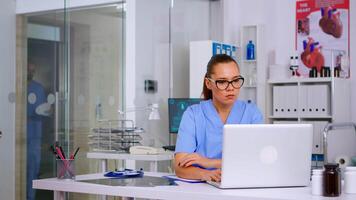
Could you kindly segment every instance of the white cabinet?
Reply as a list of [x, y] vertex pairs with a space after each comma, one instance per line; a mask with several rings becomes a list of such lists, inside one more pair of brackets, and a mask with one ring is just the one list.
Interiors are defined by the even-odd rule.
[[284, 80], [269, 80], [268, 82], [267, 107], [268, 119], [270, 123], [288, 123], [292, 122], [299, 123], [310, 123], [314, 125], [314, 133], [313, 154], [323, 154], [321, 135], [323, 129], [328, 122], [347, 122], [351, 120], [350, 105], [350, 80], [348, 79], [336, 78], [332, 77], [330, 78], [292, 78]]
[[189, 51], [190, 56], [189, 77], [189, 98], [200, 98], [201, 96], [203, 85], [204, 77], [207, 69], [207, 65], [210, 59], [213, 55], [220, 54], [226, 54], [236, 58], [237, 47], [232, 44], [228, 44], [210, 40], [203, 41], [194, 41], [190, 42], [190, 53]]
[[[267, 57], [264, 48], [264, 43], [263, 25], [245, 25], [241, 26], [240, 33], [240, 43], [241, 47], [239, 52], [238, 63], [240, 67], [241, 74], [245, 79], [244, 85], [241, 89], [239, 99], [255, 102], [259, 108], [263, 111], [265, 110], [265, 100], [266, 92], [265, 94], [267, 72], [266, 74], [266, 59]], [[251, 40], [254, 45], [254, 49], [255, 59], [251, 60], [247, 59], [247, 45]]]

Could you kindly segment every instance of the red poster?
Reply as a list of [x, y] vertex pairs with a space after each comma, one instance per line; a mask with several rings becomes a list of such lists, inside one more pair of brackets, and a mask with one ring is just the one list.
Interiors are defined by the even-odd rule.
[[323, 72], [327, 69], [335, 73], [331, 75], [347, 78], [350, 76], [349, 61], [349, 0], [297, 0], [296, 5], [296, 49], [300, 62], [298, 73], [304, 77], [309, 77], [311, 69], [318, 71], [318, 76], [324, 77], [326, 74]]

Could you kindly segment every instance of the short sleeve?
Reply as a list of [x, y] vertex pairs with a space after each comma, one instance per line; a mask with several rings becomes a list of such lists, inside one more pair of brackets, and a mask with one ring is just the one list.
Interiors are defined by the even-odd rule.
[[193, 109], [191, 107], [187, 107], [189, 108], [183, 113], [182, 120], [181, 120], [178, 132], [177, 140], [176, 144], [175, 153], [183, 153], [181, 152], [187, 153], [191, 153], [195, 152], [197, 148], [196, 131], [196, 126], [195, 122]]
[[264, 121], [263, 116], [261, 112], [258, 108], [259, 107], [255, 106], [254, 107], [253, 111], [254, 110], [252, 117], [252, 122], [250, 123], [255, 124], [260, 124], [264, 123]]

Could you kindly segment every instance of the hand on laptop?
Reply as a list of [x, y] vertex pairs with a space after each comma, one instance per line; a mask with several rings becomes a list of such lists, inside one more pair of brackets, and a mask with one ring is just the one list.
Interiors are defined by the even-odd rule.
[[221, 160], [217, 159], [210, 159], [202, 156], [196, 153], [190, 153], [181, 158], [178, 164], [178, 166], [183, 167], [188, 167], [194, 165], [198, 165], [205, 168], [221, 168]]
[[[221, 160], [217, 159], [210, 159], [202, 156], [196, 153], [176, 153], [175, 156], [175, 172], [177, 176], [181, 178], [192, 179], [220, 182], [221, 178]], [[214, 169], [206, 169], [208, 168], [216, 168]]]
[[207, 170], [201, 173], [201, 180], [208, 181], [220, 182], [221, 180], [221, 169], [218, 169], [214, 170]]

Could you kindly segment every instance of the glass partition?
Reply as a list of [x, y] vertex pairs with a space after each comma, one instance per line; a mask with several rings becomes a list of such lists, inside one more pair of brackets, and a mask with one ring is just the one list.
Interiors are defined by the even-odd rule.
[[[122, 1], [112, 4], [89, 7], [66, 9], [72, 6], [69, 1], [63, 3], [63, 9], [39, 13], [33, 13], [23, 16], [18, 16], [18, 50], [17, 57], [19, 65], [17, 70], [24, 76], [18, 76], [18, 96], [21, 101], [17, 107], [17, 132], [18, 142], [17, 146], [18, 166], [22, 172], [17, 179], [17, 183], [22, 185], [19, 195], [25, 200], [26, 190], [30, 191], [30, 179], [55, 177], [55, 159], [50, 150], [51, 145], [58, 141], [67, 156], [80, 146], [76, 164], [77, 174], [98, 172], [98, 161], [86, 158], [86, 153], [94, 149], [90, 140], [93, 134], [93, 129], [98, 127], [98, 121], [107, 119], [112, 120], [118, 119], [118, 110], [126, 109], [124, 85], [131, 77], [125, 77], [126, 3]], [[129, 102], [137, 111], [134, 118], [135, 126], [145, 129], [142, 144], [157, 147], [175, 143], [170, 138], [168, 127], [168, 97], [189, 97], [189, 41], [216, 39], [211, 37], [211, 0], [157, 0], [153, 1], [135, 0], [135, 67], [135, 81], [131, 88], [135, 95], [133, 102]], [[149, 121], [148, 113], [142, 113], [138, 108], [146, 107], [151, 104], [158, 104], [160, 120]], [[52, 199], [53, 194], [46, 191], [37, 191], [32, 199]], [[71, 194], [70, 199], [89, 199], [87, 195]], [[110, 169], [117, 167], [117, 163], [111, 163], [111, 165]], [[167, 171], [167, 167], [160, 167], [159, 171]], [[32, 176], [25, 176], [31, 172]]]
[[[22, 36], [18, 38], [18, 61], [24, 64], [18, 66], [18, 70], [28, 75], [17, 78], [22, 86], [18, 93], [24, 93], [22, 102], [19, 106], [18, 114], [22, 113], [22, 120], [16, 120], [19, 126], [27, 124], [22, 131], [18, 130], [18, 141], [22, 141], [17, 146], [18, 155], [27, 155], [20, 158], [22, 164], [17, 166], [23, 170], [22, 176], [17, 178], [19, 185], [22, 179], [27, 183], [21, 185], [21, 199], [53, 199], [53, 193], [41, 190], [36, 191], [32, 190], [31, 180], [40, 178], [55, 177], [56, 173], [55, 158], [50, 147], [56, 144], [62, 147], [64, 153], [68, 158], [79, 146], [80, 149], [76, 157], [76, 174], [94, 173], [98, 171], [97, 162], [86, 158], [86, 154], [90, 149], [90, 142], [88, 138], [92, 133], [92, 129], [96, 127], [98, 120], [117, 118], [117, 110], [122, 107], [123, 99], [124, 45], [125, 37], [125, 2], [84, 8], [66, 9], [70, 6], [67, 1], [65, 7], [59, 10], [42, 13], [34, 13], [24, 16], [18, 16], [18, 35]], [[69, 199], [89, 199], [87, 195], [70, 194]]]
[[[146, 132], [143, 143], [145, 145], [160, 147], [164, 145], [171, 145], [175, 144], [174, 139], [169, 132], [168, 123], [168, 97], [185, 98], [189, 97], [189, 45], [190, 41], [205, 40], [211, 39], [211, 6], [212, 2], [208, 0], [157, 0], [153, 1], [137, 0], [136, 3], [136, 61], [136, 96], [134, 102], [135, 106], [142, 106], [154, 103], [158, 104], [161, 117], [158, 121], [149, 121], [146, 115], [137, 112], [135, 119], [137, 126], [144, 128]], [[155, 81], [156, 90], [149, 91], [145, 90], [145, 83], [150, 80]], [[166, 171], [167, 167], [160, 169]]]

